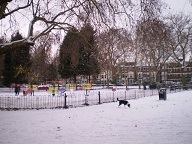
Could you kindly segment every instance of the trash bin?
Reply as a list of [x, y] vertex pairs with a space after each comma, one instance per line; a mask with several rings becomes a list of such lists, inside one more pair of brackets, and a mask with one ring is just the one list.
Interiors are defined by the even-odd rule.
[[166, 89], [164, 88], [160, 88], [159, 91], [159, 100], [166, 100], [167, 98], [166, 93]]

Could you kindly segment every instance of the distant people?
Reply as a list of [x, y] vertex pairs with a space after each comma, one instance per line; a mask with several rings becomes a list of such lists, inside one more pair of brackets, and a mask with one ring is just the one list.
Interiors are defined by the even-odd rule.
[[19, 96], [20, 89], [20, 85], [18, 85], [17, 88], [17, 93]]
[[66, 88], [64, 84], [62, 88], [62, 93], [65, 93], [66, 92]]
[[31, 96], [34, 96], [34, 92], [33, 85], [31, 85]]
[[18, 92], [18, 88], [16, 84], [15, 85], [15, 96], [17, 96]]

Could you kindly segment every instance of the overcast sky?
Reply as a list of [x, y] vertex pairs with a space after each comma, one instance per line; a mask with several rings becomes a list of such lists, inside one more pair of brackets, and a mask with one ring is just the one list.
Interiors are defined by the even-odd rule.
[[[181, 12], [181, 11], [187, 14], [192, 15], [192, 4], [192, 0], [167, 0], [163, 0], [164, 2], [168, 4], [167, 10], [166, 11], [165, 9], [163, 13], [167, 14], [168, 13], [172, 13]], [[28, 29], [28, 22], [29, 21], [25, 20], [23, 21], [24, 25], [20, 25], [20, 27], [23, 29], [20, 29], [20, 31], [23, 35], [24, 36], [28, 35], [27, 34], [27, 30], [25, 29]], [[0, 35], [2, 35], [4, 31], [4, 29], [7, 29], [7, 26], [8, 22], [3, 22], [1, 23], [0, 24], [1, 28], [0, 31]], [[9, 35], [9, 33], [6, 34]], [[190, 1], [191, 1], [191, 3], [189, 2]]]
[[[168, 0], [164, 0], [170, 7], [170, 9], [168, 11], [176, 13], [174, 12], [181, 12], [181, 11], [187, 14], [191, 14], [192, 16], [192, 4], [192, 0]], [[189, 2], [190, 1], [191, 1], [191, 3]]]

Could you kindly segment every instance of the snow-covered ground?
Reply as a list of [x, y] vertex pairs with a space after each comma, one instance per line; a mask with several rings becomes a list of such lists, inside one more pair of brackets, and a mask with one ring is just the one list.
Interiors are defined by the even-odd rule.
[[146, 97], [134, 100], [129, 100], [132, 108], [124, 107], [125, 106], [118, 107], [118, 102], [103, 104], [99, 105], [75, 108], [65, 109], [26, 110], [12, 111], [0, 111], [0, 144], [99, 144], [97, 143], [104, 144], [192, 144], [192, 91], [184, 91], [182, 92], [167, 94], [167, 101], [159, 100], [158, 95], [150, 97]]

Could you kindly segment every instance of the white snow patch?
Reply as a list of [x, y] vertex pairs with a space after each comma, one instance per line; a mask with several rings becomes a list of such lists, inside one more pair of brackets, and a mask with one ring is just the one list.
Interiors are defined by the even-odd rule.
[[124, 107], [125, 106], [118, 107], [118, 102], [92, 106], [76, 108], [66, 109], [42, 110], [8, 111], [0, 111], [0, 143], [5, 144], [13, 143], [16, 144], [70, 144], [99, 144], [97, 143], [106, 144], [179, 144], [192, 144], [192, 138], [192, 91], [186, 91], [167, 95], [167, 100], [158, 100], [158, 96], [148, 97], [135, 100], [129, 100], [132, 108]]

